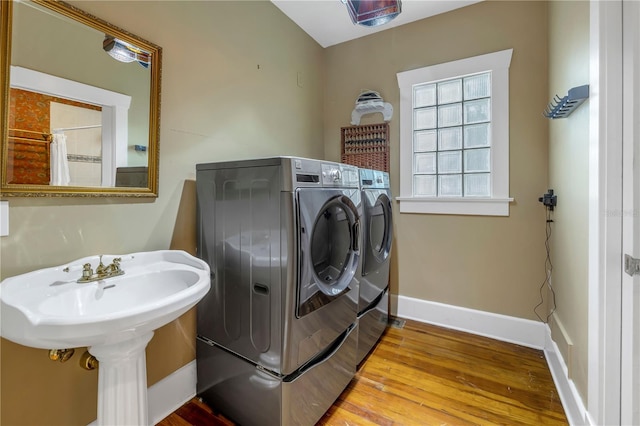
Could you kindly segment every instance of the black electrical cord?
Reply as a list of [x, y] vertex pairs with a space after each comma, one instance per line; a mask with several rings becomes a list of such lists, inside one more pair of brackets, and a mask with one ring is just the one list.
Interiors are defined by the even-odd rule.
[[[553, 221], [551, 218], [551, 209], [547, 205], [546, 212], [546, 225], [545, 232], [546, 236], [545, 241], [546, 256], [544, 265], [545, 269], [545, 278], [542, 283], [539, 290], [540, 298], [540, 302], [534, 308], [534, 312], [539, 319], [544, 323], [548, 323], [549, 319], [556, 309], [556, 297], [555, 292], [551, 283], [551, 277], [553, 269], [553, 266], [550, 255], [550, 249], [551, 225]], [[543, 290], [547, 285], [551, 291], [552, 299], [552, 306], [545, 320], [538, 314], [537, 309], [544, 304], [544, 297]]]

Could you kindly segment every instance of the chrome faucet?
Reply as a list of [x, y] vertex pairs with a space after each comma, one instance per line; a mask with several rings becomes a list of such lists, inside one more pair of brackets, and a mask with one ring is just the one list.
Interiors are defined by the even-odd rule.
[[[79, 283], [84, 283], [96, 281], [121, 275], [125, 273], [120, 267], [121, 258], [119, 257], [113, 259], [111, 264], [107, 265], [103, 265], [101, 254], [99, 265], [96, 267], [95, 274], [90, 263], [84, 263], [82, 270], [82, 276], [76, 281]], [[63, 270], [66, 272], [70, 272], [70, 268], [68, 267]]]

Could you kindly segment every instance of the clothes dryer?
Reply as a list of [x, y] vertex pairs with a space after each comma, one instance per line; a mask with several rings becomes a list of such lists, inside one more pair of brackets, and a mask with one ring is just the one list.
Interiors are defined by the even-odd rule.
[[362, 262], [359, 282], [358, 317], [358, 333], [357, 364], [360, 364], [376, 343], [386, 328], [388, 321], [389, 299], [388, 300], [390, 258], [393, 232], [392, 219], [391, 193], [388, 173], [369, 169], [359, 169], [362, 198]]
[[360, 220], [361, 198], [357, 168], [330, 162], [292, 157], [262, 159], [196, 165], [198, 243], [198, 255], [209, 264], [212, 272], [212, 291], [198, 304], [197, 392], [214, 407], [241, 425], [312, 425], [324, 414], [355, 374], [357, 293], [357, 276], [360, 254]]

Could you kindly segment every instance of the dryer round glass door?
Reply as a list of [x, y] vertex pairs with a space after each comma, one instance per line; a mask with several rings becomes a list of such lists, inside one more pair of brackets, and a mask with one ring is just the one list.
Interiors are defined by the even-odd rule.
[[376, 194], [375, 191], [366, 191], [364, 202], [365, 215], [366, 219], [365, 226], [365, 252], [363, 266], [363, 275], [373, 271], [381, 264], [387, 260], [390, 254], [392, 239], [392, 217], [391, 202], [386, 193], [382, 193]]
[[359, 217], [356, 205], [359, 201], [358, 191], [334, 189], [310, 190], [301, 189], [298, 193], [298, 203], [300, 224], [299, 233], [299, 296], [297, 313], [300, 318], [350, 291], [356, 271], [359, 257], [358, 247]]

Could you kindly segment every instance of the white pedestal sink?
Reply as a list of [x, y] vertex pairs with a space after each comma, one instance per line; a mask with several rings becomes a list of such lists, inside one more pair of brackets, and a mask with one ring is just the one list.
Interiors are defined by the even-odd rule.
[[5, 279], [0, 286], [1, 336], [7, 339], [26, 346], [45, 349], [63, 349], [89, 346], [89, 351], [100, 361], [99, 372], [97, 425], [148, 425], [145, 348], [156, 329], [174, 320], [195, 305], [210, 290], [210, 272], [207, 263], [182, 251], [164, 250], [115, 256], [106, 255], [101, 259], [106, 263], [120, 256], [123, 275], [78, 284], [84, 264], [89, 263], [95, 267], [99, 262], [99, 256], [87, 257], [62, 266], [44, 269]]

